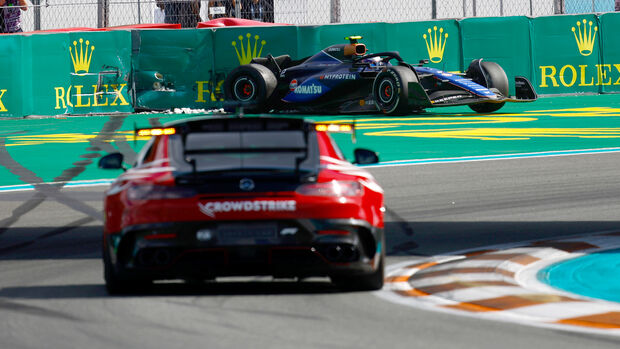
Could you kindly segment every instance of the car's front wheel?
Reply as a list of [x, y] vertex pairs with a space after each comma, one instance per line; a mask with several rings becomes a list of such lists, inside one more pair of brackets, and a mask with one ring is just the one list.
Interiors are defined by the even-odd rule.
[[[498, 63], [476, 60], [471, 63], [466, 72], [466, 76], [471, 78], [473, 81], [490, 89], [496, 89], [505, 97], [509, 96], [509, 82], [506, 74], [502, 67]], [[505, 102], [496, 103], [490, 102], [483, 102], [469, 105], [471, 109], [479, 113], [488, 113], [496, 111], [503, 107]]]
[[393, 66], [382, 72], [377, 75], [373, 83], [373, 96], [377, 108], [385, 114], [390, 115], [399, 115], [409, 113], [411, 110], [408, 100], [408, 90], [409, 82], [417, 82], [417, 78], [415, 74], [410, 68], [402, 66]]
[[237, 67], [230, 72], [224, 82], [224, 91], [225, 99], [228, 104], [225, 109], [234, 109], [234, 106], [242, 106], [248, 112], [258, 113], [266, 111], [269, 107], [268, 102], [276, 87], [277, 83], [277, 79], [271, 70], [259, 64], [250, 64]]

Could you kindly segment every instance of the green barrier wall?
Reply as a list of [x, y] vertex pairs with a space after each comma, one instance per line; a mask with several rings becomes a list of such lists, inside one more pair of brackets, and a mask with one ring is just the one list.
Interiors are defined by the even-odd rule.
[[0, 83], [0, 116], [78, 114], [122, 112], [132, 112], [133, 108], [129, 97], [131, 64], [131, 37], [129, 32], [84, 32], [49, 34], [26, 36], [11, 35], [0, 38], [0, 59], [2, 59]]
[[[476, 18], [466, 19], [459, 22], [461, 31], [461, 41], [463, 45], [463, 63], [462, 72], [467, 69], [469, 62], [478, 58], [496, 62], [504, 68], [508, 77], [523, 76], [531, 78], [533, 73], [531, 57], [530, 32], [530, 20], [526, 17], [506, 17], [502, 18]], [[514, 95], [514, 82], [511, 78], [510, 85], [510, 91]]]
[[147, 30], [143, 31], [133, 31], [133, 50], [132, 54], [133, 68], [134, 104], [136, 109], [168, 109], [172, 107], [185, 107], [194, 108], [211, 107], [216, 100], [214, 92], [216, 77], [214, 71], [213, 31], [209, 30]]
[[601, 58], [600, 41], [598, 30], [600, 26], [598, 19], [595, 15], [583, 15], [579, 16], [542, 17], [531, 19], [532, 30], [534, 34], [532, 38], [532, 55], [536, 71], [533, 81], [540, 94], [545, 92], [550, 93], [568, 93], [583, 92], [596, 93], [600, 91], [599, 87], [601, 83], [597, 78], [597, 66]]
[[481, 18], [403, 23], [374, 23], [310, 26], [236, 27], [208, 29], [109, 31], [0, 36], [0, 117], [20, 117], [26, 115], [43, 115], [127, 112], [144, 109], [165, 109], [183, 107], [206, 108], [221, 107], [223, 82], [228, 72], [258, 56], [289, 54], [294, 60], [306, 57], [332, 44], [344, 42], [344, 36], [361, 35], [370, 52], [399, 51], [404, 59], [415, 65], [420, 59], [429, 59], [429, 66], [448, 71], [465, 71], [471, 60], [479, 58], [498, 62], [506, 71], [509, 77], [520, 75], [529, 78], [540, 95], [620, 92], [620, 13], [608, 13], [530, 18], [526, 17]]

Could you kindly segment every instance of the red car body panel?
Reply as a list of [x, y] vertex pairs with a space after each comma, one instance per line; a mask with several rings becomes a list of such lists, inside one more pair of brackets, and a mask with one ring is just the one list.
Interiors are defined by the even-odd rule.
[[[350, 272], [377, 275], [383, 276], [383, 256], [385, 252], [383, 191], [369, 172], [346, 161], [328, 133], [308, 128], [309, 123], [302, 120], [307, 137], [312, 137], [312, 153], [315, 175], [303, 180], [296, 178], [284, 189], [242, 191], [236, 173], [230, 178], [238, 183], [236, 190], [220, 190], [208, 176], [203, 184], [187, 184], [183, 178], [199, 175], [194, 164], [194, 172], [187, 172], [187, 156], [179, 160], [178, 149], [180, 137], [192, 133], [186, 130], [181, 134], [156, 136], [150, 140], [138, 156], [136, 165], [119, 176], [106, 192], [104, 205], [105, 219], [103, 236], [106, 279], [145, 277], [152, 279], [186, 277], [190, 268], [193, 275], [253, 275], [265, 273], [275, 275], [286, 269], [286, 275], [335, 275]], [[279, 177], [264, 176], [256, 180], [271, 181], [272, 188], [279, 188]], [[317, 257], [307, 266], [300, 262], [311, 256]], [[303, 161], [311, 161], [309, 147]], [[326, 188], [333, 191], [328, 195], [320, 194]], [[179, 130], [188, 125], [180, 123]], [[195, 125], [201, 121], [187, 121]], [[204, 185], [211, 186], [209, 190], [204, 190]], [[185, 166], [184, 172], [178, 168]]]

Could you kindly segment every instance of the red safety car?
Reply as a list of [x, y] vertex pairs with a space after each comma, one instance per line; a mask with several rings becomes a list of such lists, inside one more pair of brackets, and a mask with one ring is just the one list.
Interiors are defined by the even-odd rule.
[[[268, 275], [283, 277], [329, 276], [337, 286], [354, 290], [380, 289], [383, 284], [385, 251], [383, 190], [368, 172], [347, 162], [328, 132], [353, 132], [353, 124], [319, 124], [296, 118], [244, 118], [235, 116], [185, 120], [157, 128], [137, 130], [138, 136], [152, 136], [138, 156], [136, 164], [120, 176], [105, 193], [103, 245], [104, 276], [109, 293], [124, 293], [147, 285], [154, 280], [170, 279], [203, 280], [223, 276]], [[103, 156], [99, 162], [99, 168], [118, 169], [123, 167], [122, 153]], [[366, 164], [379, 162], [376, 153], [366, 149], [355, 149], [356, 163]]]

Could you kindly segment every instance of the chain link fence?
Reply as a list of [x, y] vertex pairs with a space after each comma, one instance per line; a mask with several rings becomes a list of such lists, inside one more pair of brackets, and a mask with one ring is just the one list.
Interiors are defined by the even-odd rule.
[[[193, 27], [197, 21], [206, 21], [213, 18], [224, 17], [234, 17], [258, 20], [266, 22], [286, 23], [299, 25], [310, 24], [374, 22], [396, 22], [486, 16], [513, 16], [517, 15], [540, 16], [558, 14], [608, 12], [620, 9], [620, 0], [415, 0], [210, 0], [27, 0], [28, 11], [21, 11], [21, 28], [26, 31], [57, 29], [76, 27], [96, 28], [149, 23], [183, 23], [185, 27]], [[11, 7], [6, 5], [1, 8], [0, 20], [4, 29], [5, 15]], [[19, 6], [19, 0], [6, 0], [8, 5], [13, 4]]]

